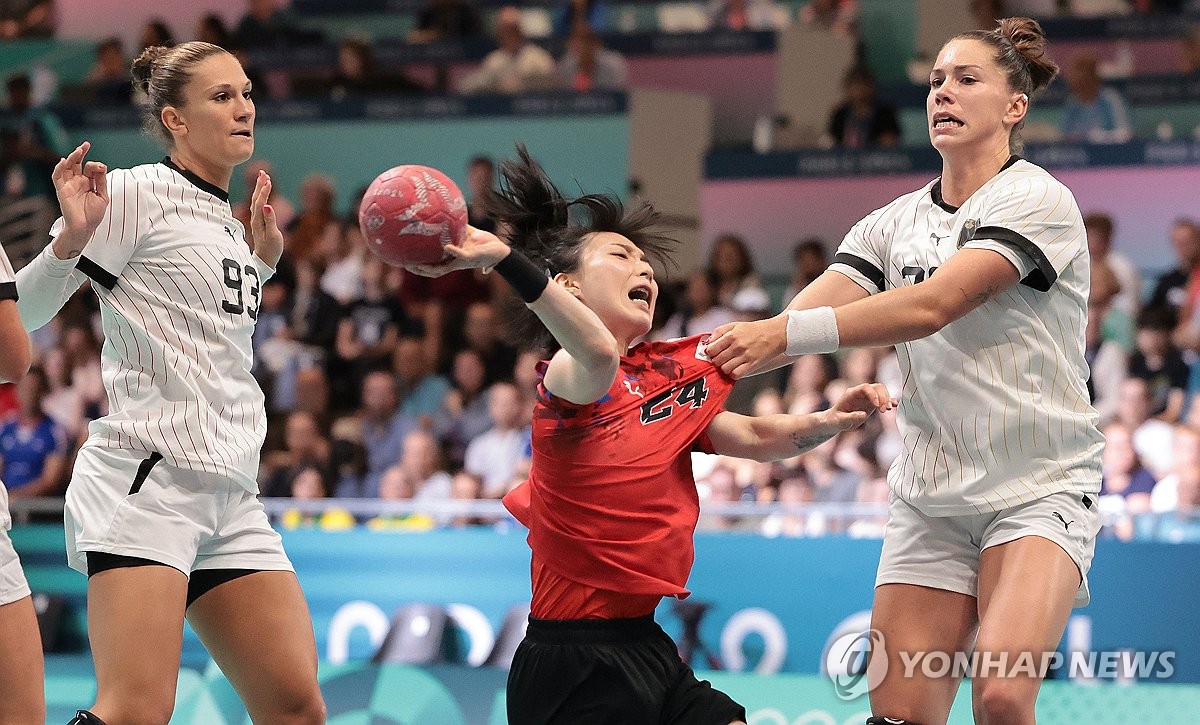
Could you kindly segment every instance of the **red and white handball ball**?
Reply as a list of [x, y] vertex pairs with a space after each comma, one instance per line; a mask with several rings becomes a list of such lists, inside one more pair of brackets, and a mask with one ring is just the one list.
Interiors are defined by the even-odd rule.
[[438, 170], [421, 165], [400, 165], [382, 173], [368, 186], [359, 208], [359, 223], [364, 238], [371, 251], [388, 263], [397, 266], [438, 263], [445, 259], [444, 245], [461, 243], [465, 233], [467, 222], [467, 209], [464, 197], [454, 182]]

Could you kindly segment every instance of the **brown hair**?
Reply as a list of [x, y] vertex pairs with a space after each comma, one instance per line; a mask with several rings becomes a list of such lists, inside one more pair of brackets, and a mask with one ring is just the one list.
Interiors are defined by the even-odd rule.
[[[994, 30], [976, 30], [963, 33], [953, 38], [978, 40], [992, 46], [996, 53], [994, 60], [1005, 71], [1009, 87], [1031, 98], [1034, 94], [1046, 87], [1059, 72], [1059, 66], [1046, 55], [1046, 35], [1037, 20], [1022, 17], [1000, 19]], [[1024, 123], [1024, 119], [1012, 129], [1010, 136], [1010, 150], [1014, 153], [1019, 153], [1023, 146], [1019, 132]]]
[[161, 119], [162, 110], [168, 106], [183, 107], [185, 103], [183, 91], [190, 79], [195, 66], [208, 57], [227, 51], [216, 45], [199, 41], [189, 41], [173, 47], [155, 46], [146, 48], [132, 63], [131, 73], [135, 90], [141, 93], [139, 104], [142, 110], [144, 131], [163, 141], [170, 147], [173, 143], [173, 138]]

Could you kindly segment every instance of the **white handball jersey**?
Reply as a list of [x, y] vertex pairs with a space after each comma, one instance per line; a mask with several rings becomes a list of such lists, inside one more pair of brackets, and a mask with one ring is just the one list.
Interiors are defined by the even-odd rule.
[[[89, 443], [161, 454], [170, 465], [229, 476], [250, 491], [256, 491], [260, 449], [266, 432], [263, 394], [252, 374], [252, 337], [261, 298], [261, 285], [274, 271], [248, 249], [242, 224], [233, 217], [226, 192], [166, 160], [108, 173], [109, 210], [78, 260], [58, 260], [49, 247], [17, 276], [23, 323], [31, 331], [46, 323], [88, 277], [100, 301], [103, 329], [102, 376], [110, 401], [110, 413], [89, 426]], [[50, 231], [55, 237], [63, 227], [61, 218]]]
[[839, 248], [831, 268], [848, 276], [870, 293], [921, 283], [961, 248], [990, 249], [1004, 256], [1018, 269], [1022, 281], [931, 336], [896, 346], [903, 377], [899, 422], [906, 449], [888, 471], [891, 491], [929, 515], [964, 515], [1002, 510], [1061, 491], [1099, 492], [1102, 440], [1086, 386], [1088, 370], [1083, 351], [1090, 268], [1083, 222], [1072, 193], [1043, 169], [1015, 156], [958, 209], [943, 202], [939, 180], [868, 215], [851, 229]]

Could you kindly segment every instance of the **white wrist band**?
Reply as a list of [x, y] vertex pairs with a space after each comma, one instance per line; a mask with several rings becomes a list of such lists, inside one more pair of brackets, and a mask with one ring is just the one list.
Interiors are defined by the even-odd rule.
[[835, 352], [839, 347], [840, 340], [835, 313], [832, 307], [827, 306], [806, 310], [787, 310], [786, 342], [785, 353], [789, 358], [807, 354], [821, 354]]

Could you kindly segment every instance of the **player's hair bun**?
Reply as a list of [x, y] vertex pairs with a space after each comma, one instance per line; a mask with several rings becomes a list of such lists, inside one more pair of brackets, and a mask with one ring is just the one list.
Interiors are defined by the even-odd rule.
[[1058, 73], [1060, 67], [1046, 56], [1046, 39], [1045, 32], [1037, 21], [1026, 17], [1004, 18], [999, 21], [995, 32], [1010, 43], [1027, 67], [1032, 87], [1029, 92], [1036, 92], [1046, 87]]
[[171, 49], [166, 46], [151, 46], [144, 49], [133, 62], [131, 68], [131, 73], [135, 87], [148, 94], [151, 77], [156, 62]]

